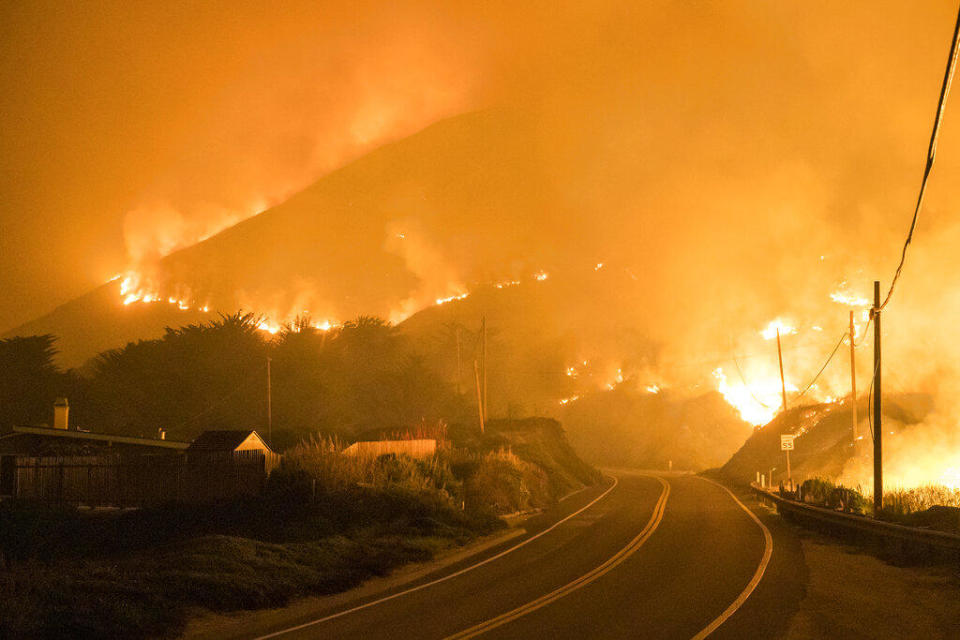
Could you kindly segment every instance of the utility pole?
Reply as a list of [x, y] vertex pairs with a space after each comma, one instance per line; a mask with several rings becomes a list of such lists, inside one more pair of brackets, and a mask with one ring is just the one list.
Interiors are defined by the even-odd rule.
[[[782, 389], [782, 398], [784, 418], [786, 420], [787, 403], [787, 399], [785, 387], [785, 381], [783, 368], [781, 341], [779, 329], [778, 327], [776, 331], [778, 354], [779, 366]], [[789, 483], [791, 480], [791, 475], [789, 449], [785, 451], [786, 455], [787, 474], [786, 478]], [[771, 472], [771, 485], [772, 483], [772, 470]]]
[[776, 334], [778, 353], [779, 366], [782, 388], [782, 404], [784, 413], [787, 411], [787, 400], [783, 367], [781, 343], [779, 328], [776, 329]]
[[273, 446], [272, 439], [272, 394], [271, 371], [271, 363], [272, 359], [268, 355], [267, 360], [267, 397], [268, 431], [268, 443], [271, 447]]
[[[787, 482], [792, 485], [792, 476], [790, 458], [790, 451], [789, 448], [786, 452], [786, 464]], [[792, 486], [790, 487], [792, 491]]]
[[874, 324], [874, 381], [873, 401], [874, 423], [873, 427], [874, 449], [874, 516], [878, 518], [883, 506], [882, 448], [882, 413], [881, 408], [882, 398], [881, 375], [881, 325], [880, 308], [881, 302], [879, 281], [874, 281], [874, 296], [875, 300], [872, 312]]
[[849, 315], [850, 364], [851, 370], [852, 425], [852, 435], [855, 448], [858, 440], [858, 412], [857, 399], [856, 378], [855, 353], [854, 311], [850, 310]]
[[457, 358], [457, 380], [456, 387], [458, 396], [462, 395], [462, 366], [461, 343], [461, 328], [459, 324], [456, 327], [456, 336]]
[[479, 367], [477, 361], [474, 359], [474, 365], [476, 385], [478, 405], [478, 411], [481, 433], [484, 433], [485, 429], [484, 424], [484, 415], [480, 382]]
[[483, 401], [483, 412], [484, 418], [488, 418], [488, 406], [487, 383], [487, 332], [485, 316], [482, 316], [481, 328], [482, 334], [482, 361], [483, 385], [482, 389]]

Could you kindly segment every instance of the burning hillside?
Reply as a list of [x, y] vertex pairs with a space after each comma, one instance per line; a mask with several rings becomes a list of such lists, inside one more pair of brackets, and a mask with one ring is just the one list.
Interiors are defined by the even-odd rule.
[[[849, 401], [803, 405], [784, 413], [754, 433], [747, 441], [722, 467], [723, 473], [735, 482], [744, 483], [754, 480], [758, 472], [770, 477], [772, 469], [775, 483], [786, 479], [785, 455], [780, 449], [780, 434], [795, 434], [795, 449], [791, 453], [791, 468], [794, 481], [822, 477], [869, 492], [872, 485], [872, 446], [866, 399], [862, 398], [858, 405], [858, 413], [862, 420], [858, 440], [851, 439], [851, 405]], [[945, 450], [928, 441], [928, 425], [933, 408], [932, 397], [922, 394], [897, 394], [889, 396], [884, 405], [885, 486], [889, 489], [934, 484], [960, 489], [960, 459], [947, 453], [952, 442]]]
[[[391, 127], [403, 99], [362, 101], [347, 110], [369, 126], [347, 127], [365, 149], [385, 143], [300, 190], [278, 187], [265, 211], [260, 193], [218, 220], [237, 223], [220, 231], [180, 212], [180, 219], [132, 206], [128, 212], [170, 227], [136, 250], [117, 279], [5, 335], [52, 333], [61, 337], [62, 363], [76, 366], [98, 352], [221, 312], [251, 311], [264, 334], [275, 335], [301, 318], [323, 331], [362, 314], [379, 315], [411, 330], [439, 309], [451, 312], [460, 326], [475, 334], [482, 315], [490, 329], [490, 400], [496, 413], [567, 411], [601, 394], [619, 392], [694, 398], [717, 390], [744, 421], [761, 426], [785, 406], [847, 398], [855, 377], [862, 395], [873, 368], [865, 349], [848, 347], [863, 340], [869, 280], [890, 270], [888, 257], [903, 243], [899, 221], [916, 196], [911, 179], [926, 124], [914, 115], [930, 101], [899, 88], [936, 86], [943, 52], [923, 51], [895, 37], [886, 20], [869, 28], [889, 45], [883, 60], [912, 63], [888, 78], [883, 102], [871, 98], [880, 79], [850, 92], [823, 91], [823, 78], [850, 80], [851, 69], [875, 68], [877, 53], [853, 48], [840, 64], [812, 58], [809, 52], [847, 46], [851, 25], [862, 26], [860, 12], [838, 12], [836, 33], [802, 21], [781, 6], [762, 9], [770, 29], [757, 30], [736, 9], [716, 8], [712, 20], [693, 21], [682, 36], [665, 27], [688, 10], [679, 6], [639, 20], [604, 5], [592, 16], [607, 29], [601, 43], [583, 35], [581, 12], [564, 13], [555, 24], [562, 46], [533, 51], [520, 47], [529, 66], [499, 80], [493, 107], [441, 120], [402, 140], [398, 136], [457, 109], [465, 92], [417, 106], [403, 127]], [[885, 311], [885, 392], [925, 392], [937, 398], [929, 440], [946, 444], [952, 456], [960, 355], [948, 321], [960, 308], [951, 286], [960, 227], [938, 212], [952, 210], [955, 193], [931, 190], [926, 232], [901, 279], [895, 304]], [[417, 338], [436, 366], [451, 368], [453, 336]], [[339, 164], [305, 162], [278, 185], [302, 184], [302, 172]], [[960, 164], [945, 156], [938, 167], [948, 185]], [[471, 362], [461, 359], [459, 375], [444, 374], [464, 387]], [[857, 120], [857, 136], [837, 113], [872, 114]], [[959, 147], [954, 133], [944, 130], [943, 149]], [[790, 92], [769, 91], [786, 77], [794, 79]], [[512, 25], [541, 24], [535, 10]], [[728, 37], [751, 47], [722, 47]], [[885, 158], [885, 163], [863, 163], [864, 156]], [[181, 236], [203, 240], [187, 247]], [[663, 55], [678, 63], [666, 70]]]
[[[285, 202], [193, 246], [119, 275], [104, 286], [7, 335], [58, 334], [64, 364], [76, 366], [101, 350], [161, 334], [165, 326], [179, 326], [243, 308], [258, 316], [258, 329], [272, 335], [303, 320], [323, 332], [361, 314], [376, 314], [399, 323], [444, 378], [467, 390], [481, 315], [490, 325], [490, 395], [492, 415], [569, 415], [573, 423], [594, 424], [607, 409], [597, 409], [620, 389], [636, 403], [679, 407], [711, 390], [717, 390], [746, 422], [762, 426], [778, 412], [786, 392], [788, 407], [799, 401], [833, 401], [849, 392], [848, 315], [853, 310], [853, 336], [860, 343], [866, 322], [865, 297], [829, 255], [820, 255], [808, 265], [812, 281], [825, 282], [790, 306], [770, 298], [748, 308], [731, 297], [715, 298], [719, 309], [738, 309], [737, 322], [687, 313], [688, 294], [664, 298], [660, 280], [669, 272], [651, 256], [670, 264], [674, 256], [657, 252], [638, 258], [587, 244], [575, 251], [562, 242], [501, 245], [499, 220], [514, 219], [511, 235], [558, 240], [555, 231], [519, 214], [523, 208], [552, 206], [552, 191], [528, 188], [541, 175], [535, 151], [536, 129], [528, 118], [511, 111], [488, 111], [443, 121], [408, 139], [384, 147], [331, 174]], [[704, 446], [686, 444], [663, 453], [639, 452], [634, 460], [662, 462], [661, 457], [698, 467], [721, 462], [747, 432], [716, 407], [724, 444], [708, 455]], [[861, 380], [869, 379], [870, 360], [860, 348], [855, 370]], [[653, 305], [674, 310], [669, 324], [647, 312]], [[658, 409], [636, 409], [659, 425]], [[460, 370], [456, 372], [457, 332], [460, 340]], [[667, 391], [670, 402], [649, 397]]]

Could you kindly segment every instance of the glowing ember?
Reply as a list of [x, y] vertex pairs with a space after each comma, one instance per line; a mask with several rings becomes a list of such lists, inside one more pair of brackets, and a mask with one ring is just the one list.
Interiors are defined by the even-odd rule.
[[598, 271], [603, 268], [604, 264], [605, 263], [599, 262], [601, 263], [597, 263], [594, 268], [594, 271]]
[[548, 279], [549, 278], [549, 274], [542, 270], [534, 274], [534, 278], [538, 281], [544, 281]]
[[495, 284], [495, 288], [501, 289], [518, 285], [522, 283], [518, 280], [511, 280], [507, 281], [502, 281]]
[[575, 395], [559, 400], [559, 404], [564, 405], [575, 401], [579, 399], [580, 395]]
[[609, 390], [614, 390], [618, 385], [624, 381], [622, 370], [618, 368], [616, 375], [613, 381], [606, 384], [606, 388]]
[[646, 387], [645, 386], [645, 390], [649, 393], [653, 394], [657, 394], [661, 391], [661, 387], [658, 385], [654, 384]]
[[328, 320], [322, 321], [324, 322], [314, 324], [313, 327], [318, 330], [325, 332], [329, 331], [339, 325], [335, 323]]
[[280, 325], [276, 324], [266, 321], [262, 321], [258, 323], [257, 328], [259, 330], [267, 332], [273, 335], [277, 334], [282, 328]]

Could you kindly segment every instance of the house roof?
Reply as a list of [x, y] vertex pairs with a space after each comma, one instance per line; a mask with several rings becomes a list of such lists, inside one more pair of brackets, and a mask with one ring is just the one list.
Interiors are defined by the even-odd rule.
[[11, 431], [0, 436], [0, 438], [8, 438], [16, 436], [28, 435], [77, 440], [93, 441], [142, 446], [181, 450], [187, 449], [189, 443], [176, 441], [96, 433], [92, 432], [41, 427], [13, 426]]
[[269, 447], [260, 437], [255, 430], [208, 430], [200, 434], [189, 446], [188, 451], [233, 451], [252, 435], [265, 446], [269, 451]]

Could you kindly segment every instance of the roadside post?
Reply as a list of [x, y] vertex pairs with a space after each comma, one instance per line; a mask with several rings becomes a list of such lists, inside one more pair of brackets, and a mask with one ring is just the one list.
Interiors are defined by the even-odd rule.
[[786, 453], [787, 476], [787, 480], [792, 486], [792, 478], [790, 458], [790, 451], [794, 450], [794, 442], [795, 436], [792, 434], [781, 434], [780, 438], [781, 440], [781, 450]]

